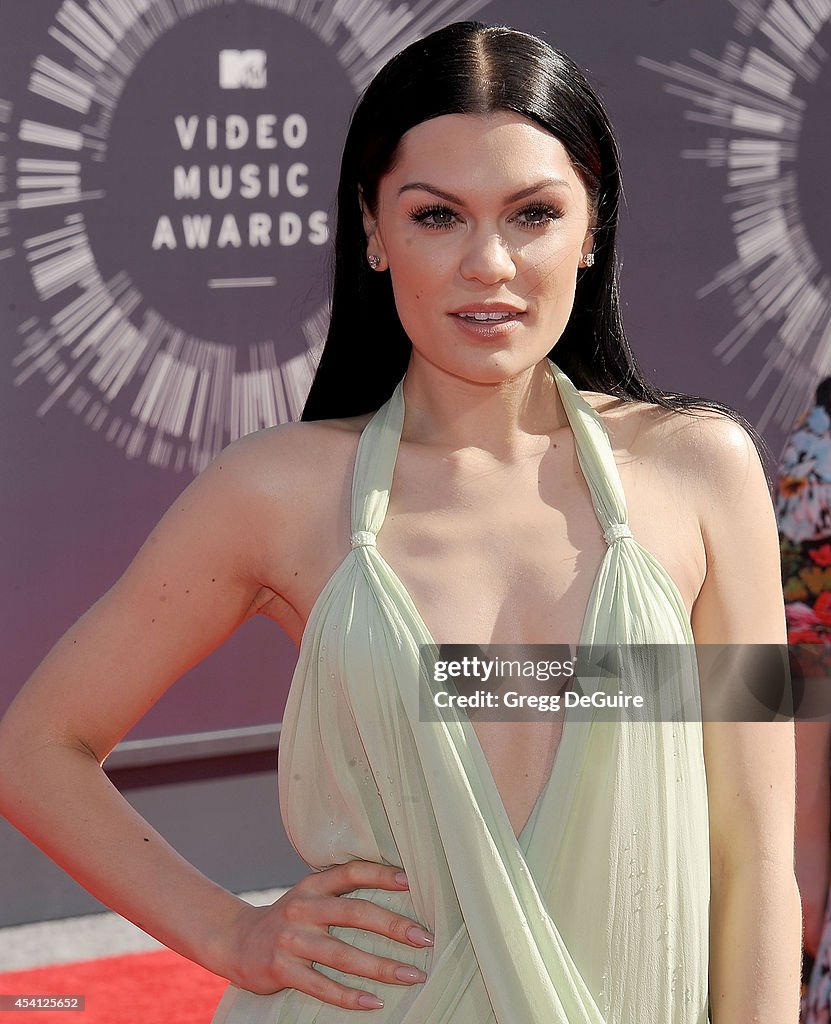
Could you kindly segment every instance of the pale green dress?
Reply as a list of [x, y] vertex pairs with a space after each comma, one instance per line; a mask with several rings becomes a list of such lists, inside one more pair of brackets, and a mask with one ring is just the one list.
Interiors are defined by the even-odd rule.
[[[359, 858], [404, 867], [410, 890], [360, 889], [339, 898], [362, 897], [416, 919], [436, 935], [434, 948], [416, 949], [371, 932], [332, 926], [331, 934], [358, 947], [420, 966], [429, 974], [426, 983], [401, 986], [360, 979], [317, 964], [316, 970], [385, 999], [383, 1010], [344, 1010], [293, 989], [263, 996], [228, 985], [211, 1024], [331, 1024], [365, 1017], [383, 1024], [705, 1024], [708, 1017], [709, 846], [707, 796], [700, 713], [682, 721], [591, 721], [567, 711], [553, 768], [521, 836], [516, 838], [471, 721], [450, 711], [440, 723], [419, 716], [419, 645], [435, 644], [411, 598], [374, 543], [385, 516], [404, 417], [403, 380], [361, 433], [353, 476], [351, 549], [325, 586], [309, 615], [285, 710], [277, 764], [281, 817], [294, 848], [312, 869]], [[596, 577], [583, 624], [580, 643], [692, 645], [693, 635], [681, 596], [664, 567], [630, 534], [624, 493], [604, 424], [563, 372], [549, 360], [574, 435], [577, 453], [608, 547]], [[678, 704], [700, 706], [696, 672], [655, 679], [655, 692], [678, 686]]]

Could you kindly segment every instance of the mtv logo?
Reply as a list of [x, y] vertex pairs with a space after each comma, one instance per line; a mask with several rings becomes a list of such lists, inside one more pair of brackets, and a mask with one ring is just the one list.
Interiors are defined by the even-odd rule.
[[266, 87], [266, 51], [253, 50], [224, 50], [219, 52], [219, 83], [221, 89], [261, 89]]

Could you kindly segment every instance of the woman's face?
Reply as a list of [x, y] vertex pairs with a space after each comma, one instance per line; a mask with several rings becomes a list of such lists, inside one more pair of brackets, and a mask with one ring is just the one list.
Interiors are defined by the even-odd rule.
[[591, 216], [588, 194], [560, 141], [519, 114], [501, 112], [484, 117], [465, 114], [443, 115], [417, 125], [402, 137], [394, 168], [380, 180], [375, 215], [364, 209], [369, 254], [381, 257], [380, 271], [389, 270], [399, 318], [413, 345], [414, 355], [453, 375], [482, 383], [496, 382], [536, 364], [555, 346], [571, 314], [580, 257], [592, 249]]

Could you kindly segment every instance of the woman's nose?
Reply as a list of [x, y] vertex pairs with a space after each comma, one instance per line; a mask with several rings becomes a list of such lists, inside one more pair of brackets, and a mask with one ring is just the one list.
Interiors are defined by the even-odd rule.
[[511, 251], [503, 238], [498, 233], [492, 232], [486, 235], [475, 233], [469, 239], [461, 260], [460, 271], [464, 279], [477, 280], [486, 284], [493, 284], [501, 281], [512, 280], [516, 273], [516, 267]]

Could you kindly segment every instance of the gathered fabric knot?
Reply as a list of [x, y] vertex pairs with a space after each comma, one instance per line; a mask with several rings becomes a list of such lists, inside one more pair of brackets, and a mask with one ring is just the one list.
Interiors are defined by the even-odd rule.
[[376, 547], [376, 535], [370, 531], [355, 531], [350, 538], [350, 542], [352, 549], [363, 546], [367, 546]]
[[610, 545], [616, 541], [633, 535], [627, 523], [612, 523], [603, 534], [605, 541]]

